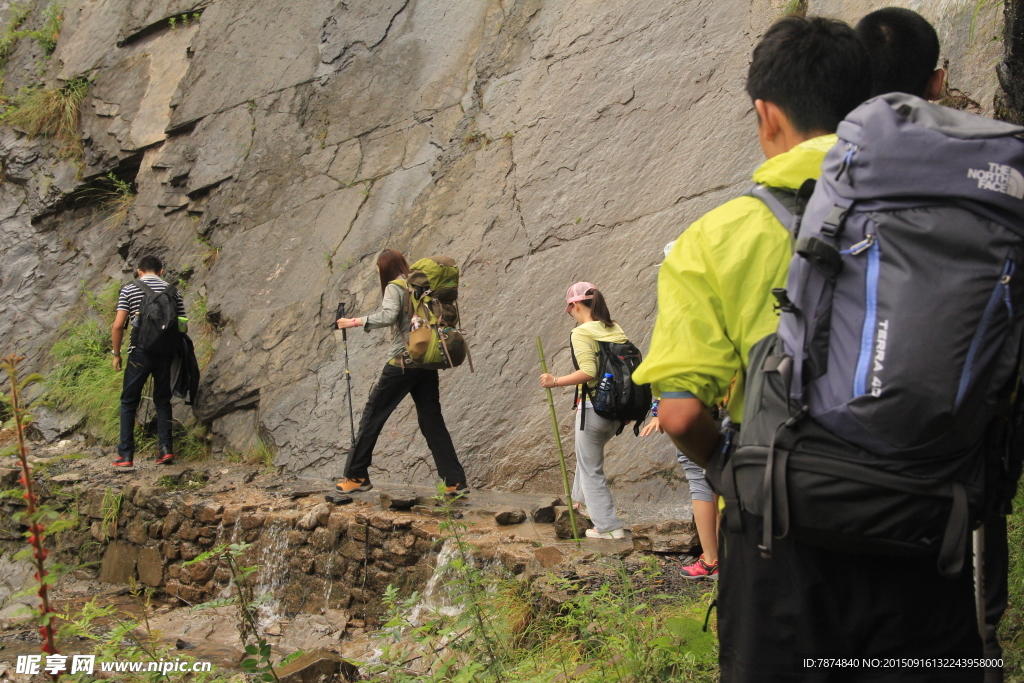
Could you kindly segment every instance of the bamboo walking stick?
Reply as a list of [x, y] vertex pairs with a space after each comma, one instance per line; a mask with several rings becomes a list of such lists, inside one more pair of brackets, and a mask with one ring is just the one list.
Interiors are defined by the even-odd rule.
[[[560, 467], [573, 537], [579, 547], [580, 539], [575, 519], [574, 509], [568, 479], [567, 468], [559, 430], [557, 416], [554, 405], [552, 392], [550, 388], [546, 388], [547, 398], [558, 452]], [[548, 371], [540, 337], [537, 336], [536, 341], [542, 372], [547, 375]]]

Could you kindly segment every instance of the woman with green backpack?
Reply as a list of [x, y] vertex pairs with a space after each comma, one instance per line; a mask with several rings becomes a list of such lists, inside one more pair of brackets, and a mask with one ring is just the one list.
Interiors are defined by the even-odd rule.
[[571, 349], [577, 370], [571, 374], [557, 377], [546, 373], [540, 376], [541, 386], [547, 388], [576, 385], [584, 385], [588, 390], [579, 392], [575, 409], [577, 413], [575, 435], [576, 468], [572, 496], [575, 501], [585, 503], [588, 515], [595, 524], [595, 528], [586, 530], [586, 537], [597, 539], [620, 539], [625, 537], [623, 525], [617, 514], [604, 471], [604, 446], [620, 429], [619, 424], [596, 413], [587, 395], [593, 395], [599, 384], [600, 354], [600, 342], [627, 343], [628, 339], [618, 324], [613, 321], [603, 295], [592, 283], [578, 282], [570, 287], [566, 296], [566, 311], [577, 323], [570, 336]]
[[385, 249], [376, 260], [383, 300], [380, 309], [360, 318], [341, 318], [336, 321], [338, 330], [362, 326], [367, 331], [387, 327], [397, 327], [389, 353], [389, 359], [363, 410], [354, 448], [349, 452], [343, 480], [335, 486], [340, 493], [371, 490], [372, 486], [368, 472], [376, 442], [387, 420], [406, 395], [411, 395], [415, 404], [420, 429], [433, 456], [439, 475], [444, 481], [448, 493], [458, 493], [466, 490], [466, 475], [458, 459], [441, 411], [437, 368], [410, 367], [406, 359], [407, 342], [415, 324], [419, 324], [419, 316], [412, 315], [408, 288], [404, 286], [411, 269], [402, 254], [394, 249]]

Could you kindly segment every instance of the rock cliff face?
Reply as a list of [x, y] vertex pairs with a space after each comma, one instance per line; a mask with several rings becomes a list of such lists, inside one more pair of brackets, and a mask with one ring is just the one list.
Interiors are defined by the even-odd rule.
[[[476, 367], [442, 373], [442, 400], [449, 427], [473, 484], [516, 490], [560, 489], [545, 397], [537, 387], [536, 334], [543, 338], [552, 369], [570, 371], [563, 292], [576, 279], [597, 283], [629, 336], [645, 349], [654, 322], [656, 271], [664, 246], [701, 213], [742, 191], [760, 157], [744, 81], [751, 47], [785, 4], [778, 0], [639, 0], [627, 3], [581, 3], [559, 0], [262, 0], [70, 0], [56, 50], [48, 61], [30, 41], [19, 41], [8, 59], [5, 94], [37, 78], [56, 86], [85, 75], [93, 80], [81, 110], [84, 162], [58, 158], [49, 142], [0, 128], [1, 185], [0, 340], [46, 368], [46, 352], [83, 296], [111, 279], [126, 281], [137, 257], [156, 251], [196, 295], [205, 296], [219, 336], [196, 410], [220, 442], [242, 448], [259, 433], [274, 445], [277, 465], [308, 477], [339, 476], [349, 438], [340, 335], [328, 328], [338, 301], [366, 313], [379, 303], [374, 257], [387, 246], [414, 257], [444, 252], [463, 266], [462, 309]], [[1003, 8], [985, 1], [809, 0], [809, 12], [853, 20], [879, 5], [904, 4], [925, 13], [939, 28], [957, 102], [991, 112], [998, 85], [995, 66], [1002, 56]], [[619, 500], [639, 516], [672, 515], [689, 504], [685, 481], [666, 439], [621, 436], [610, 444], [607, 468]], [[378, 447], [373, 478], [420, 484], [432, 478], [432, 464], [408, 401], [388, 424]], [[349, 341], [356, 417], [383, 364], [388, 334], [353, 332]], [[85, 200], [81, 188], [110, 171], [137, 184], [138, 193], [127, 219], [118, 224]], [[573, 443], [568, 392], [556, 396], [565, 441]], [[40, 0], [27, 22], [41, 22], [46, 3]]]

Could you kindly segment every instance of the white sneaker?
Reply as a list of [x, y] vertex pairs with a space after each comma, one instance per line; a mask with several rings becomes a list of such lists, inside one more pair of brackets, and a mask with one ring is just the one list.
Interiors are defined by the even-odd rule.
[[618, 540], [626, 537], [625, 530], [621, 528], [606, 532], [599, 532], [592, 528], [586, 530], [585, 534], [587, 538], [595, 539], [614, 540]]

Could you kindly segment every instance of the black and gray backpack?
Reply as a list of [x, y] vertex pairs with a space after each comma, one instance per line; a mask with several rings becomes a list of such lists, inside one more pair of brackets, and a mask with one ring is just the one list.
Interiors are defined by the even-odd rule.
[[[594, 408], [595, 413], [606, 419], [620, 422], [616, 435], [621, 434], [628, 422], [634, 421], [634, 434], [639, 436], [639, 431], [650, 410], [652, 399], [651, 387], [647, 384], [639, 385], [633, 382], [632, 375], [642, 361], [642, 354], [632, 342], [619, 343], [598, 341], [600, 351], [598, 357], [598, 379], [607, 374], [612, 374], [612, 388], [607, 409]], [[570, 336], [570, 351], [575, 369], [580, 370]], [[583, 384], [583, 401], [593, 398], [587, 384]], [[584, 429], [586, 411], [581, 414], [580, 429]], [[577, 392], [574, 402], [581, 399]]]
[[962, 569], [970, 529], [979, 525], [998, 496], [1003, 506], [1014, 489], [1005, 479], [1017, 476], [1014, 430], [1024, 317], [1024, 279], [1017, 272], [1024, 259], [1024, 129], [940, 106], [907, 95], [889, 94], [861, 104], [838, 128], [839, 143], [830, 151], [802, 218], [765, 202], [797, 236], [786, 288], [774, 291], [781, 315], [779, 330], [750, 351], [744, 420], [737, 441], [714, 456], [708, 474], [727, 501], [727, 521], [735, 531], [740, 522], [739, 507], [762, 518], [762, 553], [770, 556], [773, 537], [791, 536], [808, 543], [839, 550], [888, 555], [935, 555], [942, 574], [955, 575]]
[[132, 333], [132, 345], [147, 354], [156, 355], [172, 355], [178, 353], [181, 336], [178, 330], [176, 288], [169, 283], [162, 291], [156, 291], [141, 279], [136, 279], [133, 284], [143, 293]]

